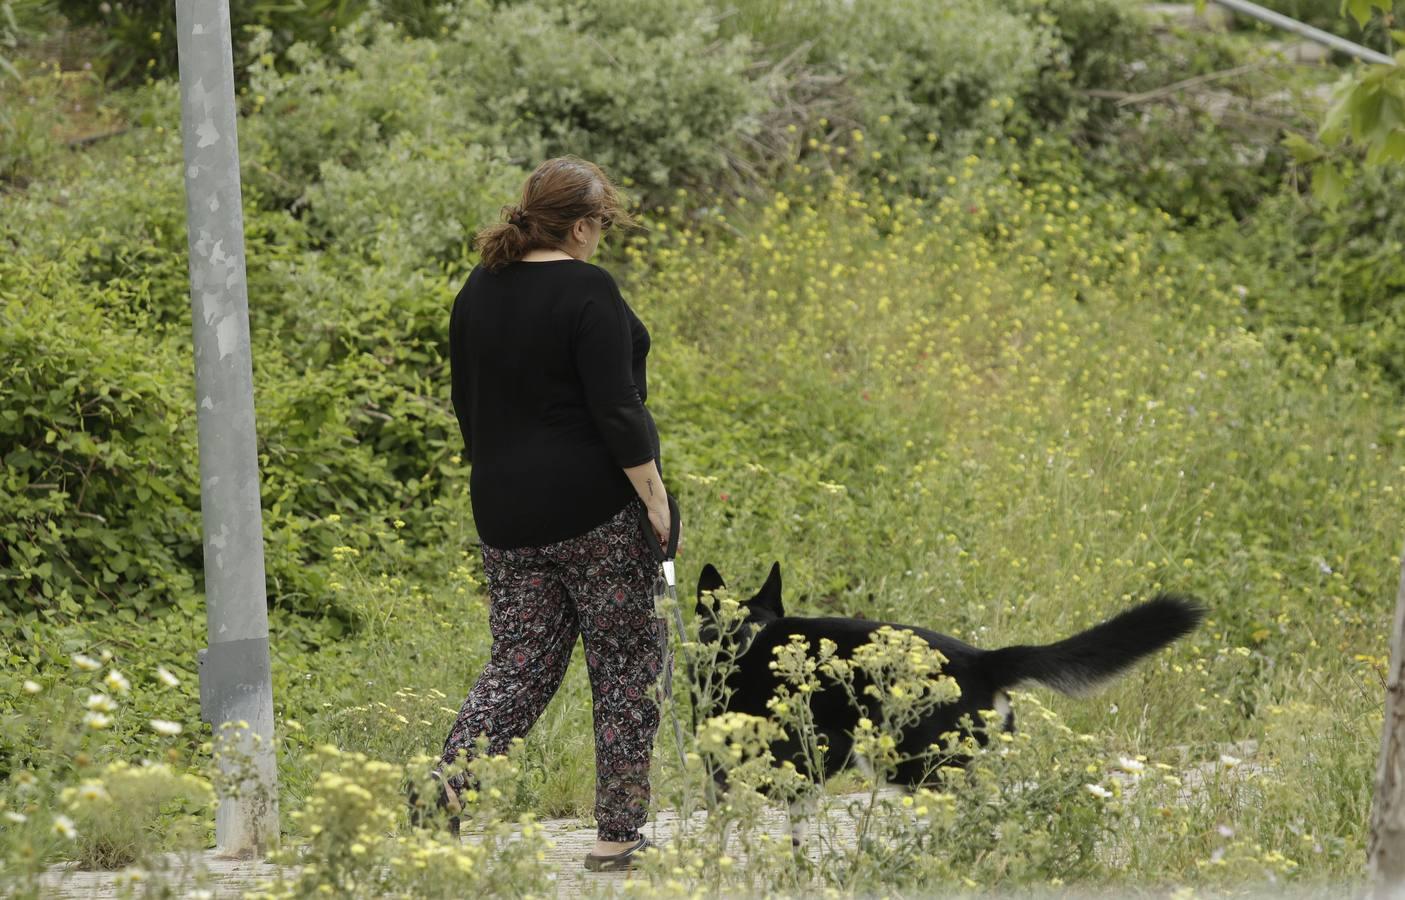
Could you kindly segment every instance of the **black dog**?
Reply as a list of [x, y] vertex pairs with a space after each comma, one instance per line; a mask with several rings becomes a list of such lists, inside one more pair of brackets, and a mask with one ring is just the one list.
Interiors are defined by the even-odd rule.
[[[1196, 600], [1164, 593], [1083, 632], [1053, 644], [981, 650], [949, 636], [918, 627], [897, 625], [919, 636], [948, 659], [941, 673], [955, 679], [960, 688], [959, 700], [935, 707], [928, 717], [903, 735], [897, 747], [902, 757], [916, 756], [949, 733], [969, 734], [984, 746], [985, 731], [963, 729], [963, 716], [979, 726], [983, 710], [998, 710], [1004, 730], [1014, 729], [1007, 690], [1030, 680], [1070, 695], [1085, 694], [1195, 628], [1205, 612]], [[788, 643], [792, 634], [805, 637], [811, 657], [817, 656], [820, 638], [828, 638], [837, 644], [836, 656], [847, 658], [885, 623], [841, 617], [787, 617], [782, 609], [780, 565], [776, 562], [760, 592], [746, 603], [746, 618], [729, 633], [722, 633], [712, 608], [703, 603], [703, 594], [726, 586], [714, 566], [706, 564], [698, 581], [699, 640], [739, 650], [735, 669], [723, 684], [724, 709], [703, 710], [706, 715], [726, 711], [769, 717], [768, 703], [780, 681], [769, 667], [773, 648]], [[815, 692], [811, 703], [819, 743], [829, 748], [822, 758], [825, 778], [862, 760], [851, 759], [852, 736], [860, 715], [842, 686], [822, 679], [823, 687]], [[770, 747], [777, 763], [789, 760], [812, 781], [816, 776], [797, 737], [790, 733]], [[910, 787], [923, 783], [930, 771], [931, 762], [918, 759], [898, 765], [893, 782]], [[867, 698], [871, 719], [879, 722], [882, 710], [877, 699]], [[968, 760], [951, 756], [941, 764], [960, 766]], [[866, 682], [860, 675], [854, 684], [861, 697]], [[716, 773], [717, 780], [725, 786], [725, 773]]]

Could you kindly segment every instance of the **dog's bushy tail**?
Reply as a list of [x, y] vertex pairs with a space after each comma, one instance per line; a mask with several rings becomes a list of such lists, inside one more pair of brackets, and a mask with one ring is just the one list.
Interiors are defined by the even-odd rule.
[[983, 653], [979, 663], [998, 690], [1032, 680], [1066, 694], [1079, 695], [1090, 693], [1140, 660], [1193, 630], [1204, 616], [1205, 608], [1192, 598], [1162, 594], [1087, 630], [1059, 642], [1042, 646], [1013, 646]]

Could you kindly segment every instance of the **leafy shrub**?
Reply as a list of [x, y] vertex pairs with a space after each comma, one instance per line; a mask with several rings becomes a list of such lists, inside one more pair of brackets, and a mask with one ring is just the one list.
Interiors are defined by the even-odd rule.
[[1020, 99], [1033, 121], [1044, 128], [1073, 125], [1094, 142], [1102, 125], [1119, 114], [1112, 100], [1090, 95], [1086, 91], [1137, 90], [1140, 86], [1157, 84], [1156, 79], [1164, 75], [1165, 61], [1169, 56], [1136, 8], [1113, 0], [1008, 0], [1007, 6], [1048, 27], [1058, 43], [1042, 69], [1037, 85]]
[[362, 160], [359, 168], [351, 169], [338, 162], [323, 163], [320, 182], [311, 187], [306, 195], [314, 237], [360, 252], [372, 263], [411, 261], [424, 267], [438, 261], [451, 269], [462, 266], [473, 254], [473, 238], [478, 228], [497, 219], [503, 202], [518, 195], [527, 173], [487, 148], [447, 137], [428, 137], [402, 131]]
[[1405, 390], [1405, 270], [1400, 252], [1405, 246], [1405, 217], [1397, 200], [1405, 186], [1405, 173], [1390, 167], [1358, 171], [1352, 183], [1352, 201], [1333, 209], [1286, 187], [1264, 202], [1260, 213], [1245, 227], [1225, 232], [1225, 238], [1245, 256], [1262, 260], [1262, 272], [1274, 274], [1250, 305], [1263, 326], [1288, 331], [1297, 340], [1347, 365], [1360, 364], [1384, 374], [1397, 390]]
[[241, 121], [241, 158], [244, 180], [260, 204], [282, 208], [293, 205], [318, 178], [324, 163], [357, 170], [363, 159], [385, 153], [385, 145], [402, 132], [425, 139], [497, 145], [501, 126], [476, 113], [479, 101], [475, 85], [456, 77], [436, 43], [402, 36], [389, 26], [364, 23], [339, 37], [334, 55], [300, 43], [289, 50], [296, 71], [280, 72], [271, 51], [271, 34], [256, 34], [250, 48], [258, 55], [247, 73], [254, 114]]
[[[852, 97], [831, 120], [803, 123], [818, 133], [815, 140], [847, 144], [862, 170], [880, 175], [908, 190], [927, 180], [935, 149], [955, 159], [1003, 132], [1017, 99], [1032, 89], [1042, 68], [1051, 63], [1057, 47], [1052, 32], [1019, 12], [966, 0], [944, 0], [934, 3], [894, 0], [856, 5], [833, 0], [754, 0], [739, 4], [740, 13], [730, 27], [737, 35], [751, 34], [775, 58], [795, 54], [812, 73], [839, 79], [830, 90]], [[876, 145], [864, 145], [849, 133], [856, 128], [867, 133]]]
[[[411, 39], [380, 24], [348, 32], [336, 48], [342, 61], [303, 45], [289, 50], [297, 74], [277, 73], [270, 53], [250, 69], [251, 93], [265, 115], [253, 118], [246, 130], [247, 176], [259, 194], [281, 204], [293, 204], [320, 176], [324, 159], [337, 171], [361, 169], [374, 156], [388, 163], [399, 153], [428, 160], [452, 158], [455, 151], [477, 143], [487, 149], [465, 159], [498, 160], [497, 172], [568, 152], [591, 158], [627, 184], [633, 181], [658, 194], [664, 184], [713, 179], [725, 166], [724, 148], [736, 148], [752, 129], [765, 97], [749, 76], [746, 41], [717, 41], [713, 24], [700, 15], [674, 30], [628, 27], [612, 35], [608, 49], [601, 39], [605, 23], [624, 18], [611, 4], [546, 9], [534, 4], [498, 7], [473, 2], [458, 9], [448, 21], [449, 37], [439, 42]], [[505, 185], [490, 166], [481, 187]], [[384, 146], [403, 133], [407, 135], [395, 150]], [[265, 51], [267, 36], [254, 40], [254, 50]]]
[[0, 567], [5, 575], [8, 608], [74, 616], [100, 606], [129, 616], [169, 602], [190, 602], [200, 561], [198, 476], [187, 392], [189, 373], [175, 346], [140, 328], [114, 341], [100, 310], [84, 301], [81, 286], [54, 272], [47, 284], [42, 273], [19, 260], [0, 264], [0, 283], [33, 285], [46, 295], [42, 303], [10, 296], [0, 308], [0, 356], [5, 370], [0, 380], [0, 443], [4, 449], [5, 477], [0, 486]]
[[[97, 3], [86, 0], [57, 0], [58, 9], [75, 25], [99, 28], [106, 38], [102, 48], [108, 78], [118, 82], [130, 82], [145, 76], [170, 76], [178, 71], [175, 6], [158, 0], [107, 0]], [[272, 48], [280, 53], [298, 41], [329, 45], [339, 28], [344, 28], [365, 10], [365, 0], [302, 0], [294, 5], [275, 0], [252, 0], [230, 4], [231, 38], [235, 46], [235, 61], [241, 67], [246, 57], [241, 48], [253, 29], [266, 29], [272, 37]]]
[[519, 128], [505, 137], [510, 157], [535, 160], [570, 152], [593, 160], [615, 176], [632, 180], [651, 196], [660, 196], [664, 189], [706, 183], [725, 170], [727, 150], [736, 151], [755, 129], [766, 102], [765, 89], [750, 76], [750, 41], [742, 37], [720, 38], [716, 21], [696, 4], [655, 7], [645, 15], [637, 0], [558, 7], [524, 3], [493, 9], [481, 4], [466, 5], [450, 23], [450, 38], [442, 51], [453, 60], [459, 78], [476, 88], [476, 115], [493, 122], [518, 122]]

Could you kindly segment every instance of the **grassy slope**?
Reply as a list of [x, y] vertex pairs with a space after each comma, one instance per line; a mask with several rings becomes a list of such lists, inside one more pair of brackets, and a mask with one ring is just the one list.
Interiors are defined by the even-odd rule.
[[[654, 332], [650, 402], [662, 427], [668, 480], [687, 510], [684, 592], [704, 561], [717, 562], [740, 593], [754, 587], [773, 558], [785, 565], [789, 609], [922, 623], [988, 646], [1061, 637], [1160, 587], [1194, 592], [1213, 608], [1208, 627], [1093, 701], [1049, 700], [1074, 728], [1157, 760], [1214, 759], [1226, 743], [1253, 738], [1274, 779], [1254, 812], [1209, 805], [1203, 823], [1224, 822], [1274, 847], [1294, 847], [1306, 830], [1325, 850], [1301, 856], [1307, 872], [1339, 874], [1358, 868], [1401, 520], [1402, 418], [1398, 403], [1361, 374], [1307, 355], [1286, 335], [1249, 333], [1236, 283], [1274, 284], [1271, 272], [1241, 278], [1232, 259], [1197, 260], [1162, 218], [1069, 191], [1076, 175], [1033, 150], [1023, 182], [976, 162], [933, 188], [944, 200], [890, 206], [841, 182], [815, 193], [794, 185], [683, 234], [661, 220], [620, 270], [631, 301]], [[277, 691], [285, 721], [284, 784], [294, 809], [317, 764], [303, 749], [325, 740], [390, 759], [435, 747], [487, 651], [486, 616], [476, 562], [466, 547], [442, 547], [439, 566], [382, 556], [340, 561], [337, 589], [367, 624], [357, 636], [304, 650], [319, 636], [294, 617], [274, 614]], [[593, 784], [588, 688], [577, 664], [529, 743], [530, 777], [519, 802], [546, 815], [589, 811]], [[202, 621], [171, 616], [155, 627], [92, 622], [44, 633], [13, 667], [14, 681], [31, 673], [56, 677], [69, 650], [108, 645], [134, 670], [190, 655], [203, 639]], [[1195, 861], [1204, 841], [1166, 834], [1150, 841], [1139, 872], [1163, 877]], [[150, 713], [194, 723], [190, 670], [180, 693], [150, 700]], [[468, 526], [463, 496], [449, 510]]]
[[[1055, 639], [1161, 588], [1195, 593], [1212, 607], [1206, 628], [1090, 702], [1046, 697], [1073, 727], [1168, 764], [1213, 760], [1235, 741], [1259, 741], [1256, 759], [1273, 773], [1253, 811], [1210, 804], [1197, 812], [1291, 853], [1305, 830], [1327, 850], [1304, 857], [1304, 871], [1340, 874], [1358, 866], [1376, 736], [1385, 623], [1394, 594], [1405, 420], [1387, 395], [1355, 376], [1304, 357], [1282, 337], [1246, 332], [1232, 262], [1195, 260], [1158, 216], [1072, 194], [1073, 177], [1054, 164], [1025, 187], [978, 164], [956, 174], [945, 201], [889, 207], [839, 181], [826, 193], [780, 192], [762, 207], [743, 207], [718, 224], [680, 233], [655, 223], [654, 244], [631, 252], [628, 296], [655, 334], [650, 401], [662, 426], [668, 481], [686, 509], [687, 543], [680, 569], [685, 594], [703, 561], [716, 561], [741, 595], [755, 587], [773, 558], [785, 566], [788, 608], [799, 614], [839, 613], [930, 625], [987, 646]], [[386, 757], [435, 744], [487, 648], [481, 588], [420, 574], [428, 598], [361, 587], [386, 623], [345, 646], [308, 683], [313, 696], [347, 664], [367, 679], [359, 710], [318, 715], [311, 732]], [[545, 815], [590, 809], [589, 690], [577, 665], [529, 742], [535, 782], [521, 800]], [[1167, 875], [1192, 863], [1203, 839], [1158, 835], [1140, 861], [1141, 876]]]

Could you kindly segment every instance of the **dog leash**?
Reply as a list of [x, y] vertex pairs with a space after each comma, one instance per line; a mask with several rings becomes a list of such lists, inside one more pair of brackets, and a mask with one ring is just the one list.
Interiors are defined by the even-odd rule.
[[[662, 652], [663, 676], [658, 685], [659, 707], [668, 706], [681, 768], [686, 772], [686, 752], [682, 731], [672, 693], [672, 655], [668, 618], [662, 609], [666, 605], [671, 606], [680, 641], [684, 639], [686, 631], [678, 601], [675, 562], [680, 534], [681, 516], [679, 507], [673, 495], [666, 495], [670, 518], [670, 529], [667, 547], [660, 546], [645, 508], [641, 507], [642, 524], [658, 566], [653, 589], [653, 596], [656, 614], [663, 622], [660, 639]], [[694, 677], [693, 665], [689, 654], [684, 650], [684, 660], [690, 685]], [[693, 709], [693, 725], [696, 730], [696, 709]]]

